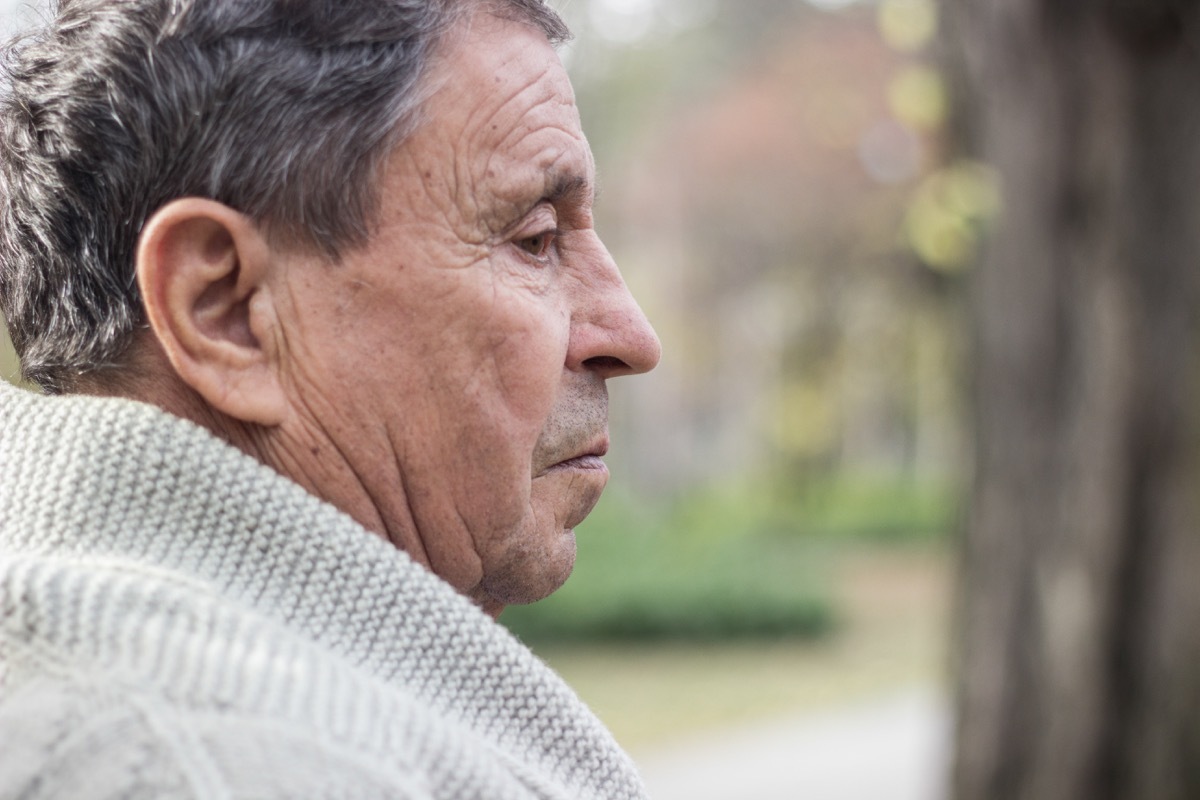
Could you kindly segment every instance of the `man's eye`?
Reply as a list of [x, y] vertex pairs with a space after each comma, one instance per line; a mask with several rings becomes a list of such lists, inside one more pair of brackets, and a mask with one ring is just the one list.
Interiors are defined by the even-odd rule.
[[540, 259], [547, 257], [551, 246], [557, 234], [557, 231], [546, 231], [535, 235], [526, 237], [516, 241], [517, 246], [529, 254]]

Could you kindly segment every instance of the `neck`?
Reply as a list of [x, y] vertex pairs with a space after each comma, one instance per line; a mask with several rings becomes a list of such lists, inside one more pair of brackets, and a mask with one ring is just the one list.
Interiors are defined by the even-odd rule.
[[[415, 561], [434, 572], [406, 492], [401, 465], [391, 453], [344, 452], [316, 420], [320, 415], [294, 413], [279, 426], [267, 427], [234, 418], [211, 406], [176, 374], [163, 352], [157, 347], [135, 348], [125, 366], [117, 370], [85, 377], [77, 387], [77, 393], [125, 398], [153, 405], [202, 427], [305, 489], [308, 493], [331, 504], [369, 530], [408, 554]], [[472, 573], [471, 585], [461, 585], [447, 578], [456, 589], [493, 617], [498, 617], [504, 606], [485, 594]]]

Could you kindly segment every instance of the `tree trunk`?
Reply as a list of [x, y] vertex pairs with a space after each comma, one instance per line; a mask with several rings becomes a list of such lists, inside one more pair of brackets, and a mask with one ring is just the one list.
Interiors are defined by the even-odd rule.
[[974, 387], [977, 431], [973, 496], [965, 545], [960, 641], [957, 754], [953, 786], [957, 800], [1194, 800], [1200, 797], [1200, 494], [1200, 313], [1200, 11], [1195, 0], [943, 0], [943, 16], [968, 94], [963, 108], [972, 151], [998, 171], [1005, 205], [975, 276]]

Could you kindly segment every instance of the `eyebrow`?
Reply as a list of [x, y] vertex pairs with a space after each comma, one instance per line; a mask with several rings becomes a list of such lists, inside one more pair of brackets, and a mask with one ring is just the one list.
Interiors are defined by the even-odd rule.
[[594, 197], [590, 180], [582, 175], [574, 173], [561, 173], [551, 176], [550, 187], [543, 198], [555, 204], [565, 200], [581, 200], [587, 197], [590, 192]]

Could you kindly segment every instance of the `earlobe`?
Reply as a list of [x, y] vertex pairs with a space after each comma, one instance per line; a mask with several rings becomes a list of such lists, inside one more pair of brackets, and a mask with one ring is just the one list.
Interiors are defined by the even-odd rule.
[[170, 202], [155, 213], [143, 229], [137, 252], [137, 278], [150, 326], [178, 376], [216, 410], [241, 421], [270, 426], [283, 422], [287, 402], [279, 380], [278, 353], [273, 340], [274, 312], [267, 281], [272, 264], [272, 249], [258, 225], [242, 214], [218, 202], [199, 198], [186, 198]]

